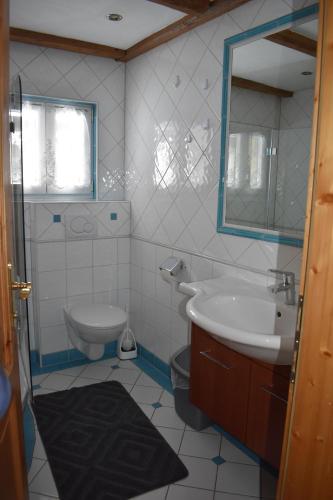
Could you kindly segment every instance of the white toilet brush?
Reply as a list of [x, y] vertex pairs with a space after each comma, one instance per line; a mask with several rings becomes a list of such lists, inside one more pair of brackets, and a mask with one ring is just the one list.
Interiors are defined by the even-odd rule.
[[117, 349], [117, 354], [120, 360], [125, 360], [132, 359], [137, 357], [137, 346], [134, 334], [129, 327], [129, 319], [127, 315], [127, 323], [125, 328], [118, 340]]

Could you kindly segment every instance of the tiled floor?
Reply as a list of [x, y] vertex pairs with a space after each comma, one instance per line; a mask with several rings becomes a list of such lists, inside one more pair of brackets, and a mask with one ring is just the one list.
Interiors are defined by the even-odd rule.
[[[137, 497], [141, 500], [246, 500], [263, 498], [268, 499], [274, 498], [275, 480], [271, 475], [264, 471], [250, 458], [214, 429], [210, 428], [198, 433], [185, 425], [175, 412], [173, 397], [152, 379], [130, 361], [119, 361], [117, 357], [91, 364], [33, 377], [35, 394], [42, 394], [54, 391], [83, 386], [106, 380], [117, 380], [121, 382], [179, 456], [189, 471], [189, 476], [180, 482]], [[58, 498], [57, 491], [39, 434], [36, 431], [37, 437], [29, 479], [30, 500], [53, 500]]]

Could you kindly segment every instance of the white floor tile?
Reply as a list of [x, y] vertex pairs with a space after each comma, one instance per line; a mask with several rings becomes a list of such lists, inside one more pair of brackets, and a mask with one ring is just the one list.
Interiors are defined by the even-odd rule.
[[252, 466], [227, 462], [219, 466], [216, 486], [216, 490], [218, 491], [243, 495], [254, 496], [260, 496], [260, 468], [256, 466]]
[[80, 377], [92, 378], [97, 380], [104, 381], [106, 380], [111, 373], [111, 369], [109, 366], [93, 364], [90, 364], [81, 372]]
[[41, 382], [41, 388], [46, 389], [57, 391], [64, 390], [68, 388], [72, 383], [74, 379], [72, 376], [64, 375], [57, 373], [53, 373], [49, 374], [47, 378]]
[[106, 366], [110, 368], [114, 365], [118, 364], [118, 358], [109, 358], [105, 359], [102, 359], [94, 362], [93, 364], [96, 365]]
[[[216, 434], [220, 434], [216, 429], [211, 426], [208, 427], [200, 431], [201, 433]], [[198, 431], [194, 429], [191, 426], [187, 425], [186, 426], [186, 431], [187, 431], [199, 432]]]
[[212, 434], [208, 434], [197, 432], [185, 431], [180, 451], [181, 454], [186, 455], [198, 457], [211, 459], [219, 455], [221, 439], [221, 436]]
[[168, 489], [168, 485], [167, 487], [160, 488], [141, 495], [140, 495], [134, 498], [137, 500], [165, 500]]
[[154, 425], [162, 427], [168, 427], [183, 430], [185, 427], [185, 423], [180, 419], [176, 413], [174, 408], [169, 407], [165, 407], [161, 407], [156, 409], [152, 419]]
[[162, 395], [160, 401], [160, 403], [164, 406], [174, 407], [175, 403], [174, 402], [174, 396], [167, 391], [165, 390]]
[[155, 410], [155, 408], [151, 405], [146, 404], [138, 403], [138, 405], [150, 420]]
[[151, 404], [159, 401], [160, 397], [161, 397], [162, 391], [161, 389], [149, 387], [139, 386], [134, 386], [134, 387], [131, 392], [131, 395], [136, 402], [141, 403]]
[[[214, 498], [214, 500], [260, 500], [260, 499], [261, 497], [246, 496], [242, 495], [225, 493], [217, 492], [216, 491]], [[261, 499], [261, 500], [265, 500], [263, 499]]]
[[30, 483], [43, 466], [45, 464], [46, 460], [34, 457], [33, 457], [30, 468], [28, 474], [28, 483]]
[[59, 500], [58, 497], [51, 497], [36, 493], [29, 492], [29, 500]]
[[230, 462], [234, 462], [244, 464], [253, 465], [257, 465], [255, 461], [234, 445], [223, 436], [220, 454], [226, 461]]
[[52, 389], [45, 389], [42, 388], [38, 389], [34, 389], [33, 391], [33, 395], [35, 396], [44, 394], [48, 394], [52, 392], [54, 392], [54, 390]]
[[79, 387], [81, 387], [98, 383], [99, 382], [95, 379], [81, 377], [77, 377], [71, 385], [70, 388]]
[[178, 454], [183, 435], [183, 431], [181, 430], [163, 427], [157, 427], [157, 429], [164, 438], [175, 452]]
[[47, 460], [47, 457], [45, 451], [44, 446], [41, 439], [39, 432], [37, 430], [36, 435], [36, 439], [35, 446], [33, 452], [33, 457], [36, 458], [43, 460]]
[[76, 366], [61, 370], [55, 373], [58, 373], [64, 375], [69, 375], [75, 377], [79, 376], [81, 372], [82, 372], [86, 365], [82, 365], [80, 366]]
[[38, 493], [53, 497], [58, 497], [58, 494], [53, 477], [48, 463], [46, 462], [45, 464], [37, 474], [32, 481], [29, 488], [31, 492]]
[[214, 493], [211, 491], [193, 488], [177, 485], [171, 485], [167, 496], [167, 500], [213, 500]]
[[140, 368], [137, 367], [132, 361], [128, 360], [119, 360], [118, 358], [114, 358], [116, 361], [112, 364], [118, 364], [119, 367], [128, 369], [135, 370], [139, 372], [141, 372]]
[[161, 388], [160, 387], [160, 385], [156, 382], [149, 376], [146, 374], [142, 372], [138, 379], [136, 383], [136, 385]]
[[37, 385], [41, 383], [49, 374], [47, 373], [39, 375], [32, 376], [32, 383], [33, 385]]
[[205, 489], [214, 491], [215, 486], [216, 474], [217, 470], [217, 466], [210, 460], [187, 456], [179, 455], [179, 457], [182, 461], [188, 470], [190, 474], [184, 479], [180, 481], [179, 480], [179, 484], [186, 486]]
[[121, 383], [122, 386], [126, 389], [128, 393], [132, 393], [131, 392], [134, 386], [133, 384], [129, 384]]
[[139, 376], [139, 373], [134, 370], [126, 369], [123, 368], [113, 369], [108, 379], [109, 380], [114, 380], [118, 381], [122, 383], [132, 384], [133, 386], [137, 380]]

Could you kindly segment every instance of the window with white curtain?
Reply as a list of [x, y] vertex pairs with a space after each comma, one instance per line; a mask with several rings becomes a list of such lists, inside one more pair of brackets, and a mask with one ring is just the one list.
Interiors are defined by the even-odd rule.
[[264, 174], [265, 176], [264, 164], [266, 160], [266, 153], [267, 143], [265, 135], [259, 132], [243, 132], [234, 132], [229, 134], [228, 161], [227, 177], [226, 182], [228, 188], [237, 189], [245, 189], [250, 191], [264, 188]]
[[87, 198], [94, 198], [96, 120], [95, 105], [91, 103], [28, 96], [24, 96], [22, 107], [23, 169], [24, 192], [29, 195], [80, 195]]

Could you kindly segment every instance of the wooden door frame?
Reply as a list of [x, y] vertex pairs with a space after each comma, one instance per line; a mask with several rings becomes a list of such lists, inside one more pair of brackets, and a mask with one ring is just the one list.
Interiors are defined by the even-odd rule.
[[[333, 30], [329, 31], [329, 25], [333, 26], [333, 2], [329, 0], [320, 0], [320, 29], [313, 133], [308, 201], [301, 290], [304, 294], [304, 306], [299, 357], [295, 385], [291, 387], [278, 493], [278, 498], [282, 500], [297, 500], [303, 498], [312, 500], [332, 498], [333, 484], [333, 434], [330, 428], [333, 420], [333, 311], [333, 84]], [[2, 320], [0, 327], [6, 340], [0, 350], [0, 360], [10, 372], [11, 365], [18, 365], [16, 349], [10, 312], [11, 297], [7, 265], [11, 252], [11, 241], [8, 233], [10, 226], [8, 216], [11, 212], [9, 193], [4, 191], [8, 184], [8, 133], [8, 63], [9, 59], [8, 50], [9, 35], [8, 20], [8, 0], [2, 0], [0, 6], [0, 75], [0, 107], [1, 113], [0, 136], [0, 313]], [[19, 408], [12, 403], [8, 415], [13, 412], [11, 434], [16, 433], [19, 446], [11, 451], [17, 467], [17, 500], [26, 499], [26, 484], [22, 438], [22, 419]], [[15, 396], [19, 398], [19, 386], [18, 369], [10, 374]]]
[[11, 276], [8, 270], [8, 264], [12, 259], [13, 252], [12, 243], [12, 192], [10, 178], [9, 153], [9, 7], [8, 0], [0, 0], [0, 111], [1, 115], [0, 124], [0, 319], [0, 363], [9, 378], [12, 390], [10, 405], [6, 413], [0, 421], [0, 495], [3, 500], [26, 500], [28, 495], [27, 478], [23, 441], [23, 427], [17, 340], [13, 322], [12, 307]]
[[289, 500], [305, 499], [310, 500], [328, 500], [333, 498], [333, 309], [333, 28], [333, 0], [320, 0], [317, 72], [315, 95], [315, 104], [307, 211], [307, 216], [300, 293], [304, 295], [303, 315], [301, 323], [299, 355], [297, 365], [295, 385], [291, 385], [278, 491], [278, 499]]

